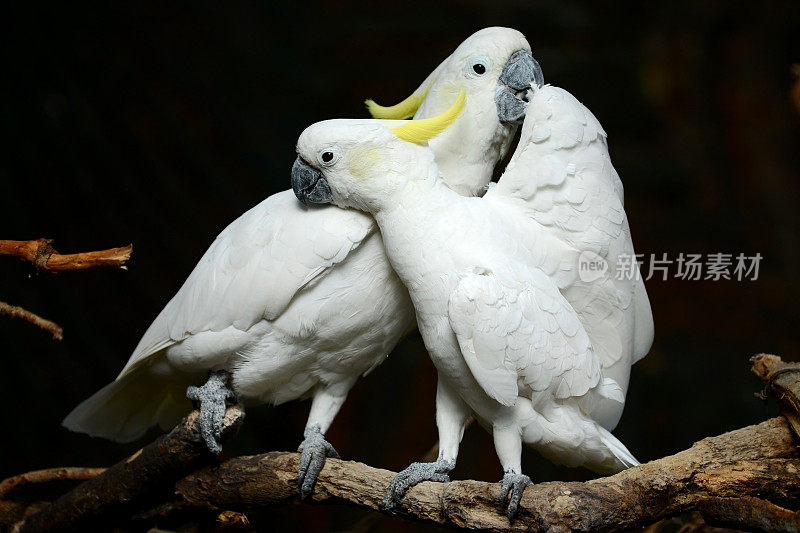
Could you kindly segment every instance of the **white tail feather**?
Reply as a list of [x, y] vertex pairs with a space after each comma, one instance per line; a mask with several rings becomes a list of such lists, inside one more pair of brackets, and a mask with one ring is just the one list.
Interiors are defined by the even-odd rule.
[[600, 427], [601, 435], [601, 440], [603, 443], [611, 452], [620, 464], [616, 471], [617, 471], [636, 466], [640, 464], [627, 449], [624, 444], [611, 434]]
[[186, 376], [185, 381], [175, 374], [167, 375], [153, 372], [150, 365], [145, 365], [135, 369], [119, 379], [106, 386], [76, 407], [61, 424], [72, 431], [84, 433], [94, 437], [101, 437], [119, 442], [128, 442], [138, 439], [151, 427], [157, 424], [164, 429], [171, 429], [191, 407], [191, 403], [185, 396], [186, 387], [191, 383], [191, 376]]

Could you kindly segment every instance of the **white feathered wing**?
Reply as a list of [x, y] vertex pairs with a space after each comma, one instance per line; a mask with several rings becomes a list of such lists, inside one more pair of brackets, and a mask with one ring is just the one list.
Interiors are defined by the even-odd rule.
[[[599, 258], [607, 264], [605, 272], [597, 279], [576, 264], [571, 279], [560, 284], [561, 292], [577, 313], [603, 366], [604, 375], [613, 379], [626, 392], [631, 365], [646, 355], [652, 343], [654, 328], [648, 296], [637, 268], [627, 269], [625, 262], [635, 258], [630, 231], [623, 204], [624, 197], [622, 183], [610, 160], [605, 132], [593, 114], [567, 91], [556, 87], [532, 88], [518, 147], [498, 184], [487, 193], [487, 198], [521, 200], [527, 215], [568, 245], [586, 254], [583, 259], [593, 260]], [[608, 429], [615, 427], [623, 410], [620, 405], [613, 403], [598, 406], [593, 416]]]
[[[520, 398], [530, 399], [535, 409], [544, 415], [527, 434], [550, 435], [555, 442], [543, 443], [541, 438], [529, 443], [558, 463], [572, 465], [582, 464], [600, 472], [614, 472], [638, 463], [621, 442], [590, 418], [583, 405], [599, 398], [621, 404], [625, 401], [620, 387], [611, 379], [603, 377], [601, 364], [577, 315], [548, 276], [540, 270], [509, 262], [501, 271], [477, 269], [462, 276], [448, 303], [448, 318], [466, 362], [476, 380], [488, 395], [506, 406], [514, 406]], [[581, 442], [563, 437], [574, 434]], [[559, 451], [558, 439], [565, 441]]]
[[[190, 406], [184, 391], [193, 380], [205, 378], [205, 370], [225, 364], [231, 355], [244, 349], [256, 339], [255, 329], [261, 331], [284, 312], [298, 293], [317, 282], [335, 265], [341, 262], [377, 229], [372, 218], [358, 211], [335, 208], [309, 209], [303, 207], [290, 190], [271, 196], [235, 220], [216, 238], [177, 293], [156, 318], [143, 336], [118, 378], [75, 408], [62, 422], [68, 429], [123, 442], [137, 439], [153, 424], [169, 429]], [[172, 347], [177, 355], [172, 361], [182, 367], [180, 372], [166, 362], [166, 354]]]

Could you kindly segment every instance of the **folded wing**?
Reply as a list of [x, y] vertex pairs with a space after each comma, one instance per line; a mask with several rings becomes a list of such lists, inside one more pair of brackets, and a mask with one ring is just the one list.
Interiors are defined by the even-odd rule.
[[549, 390], [555, 398], [581, 397], [598, 385], [602, 377], [600, 362], [578, 317], [549, 277], [537, 269], [509, 265], [499, 270], [478, 269], [463, 276], [449, 300], [449, 321], [455, 333], [464, 358], [475, 378], [488, 395], [505, 405], [515, 405], [518, 396], [530, 397], [535, 393]]
[[[526, 213], [548, 231], [576, 249], [593, 254], [588, 259], [600, 258], [607, 266], [599, 278], [587, 280], [577, 271], [572, 283], [562, 292], [578, 313], [588, 332], [595, 350], [606, 368], [619, 363], [628, 366], [646, 354], [652, 342], [653, 324], [648, 297], [637, 268], [624, 265], [636, 259], [623, 203], [624, 197], [622, 184], [609, 156], [605, 132], [593, 114], [567, 91], [556, 87], [532, 88], [518, 147], [497, 186], [487, 193], [486, 197], [505, 198], [524, 201]], [[628, 380], [620, 379], [624, 386]]]
[[373, 218], [354, 210], [343, 210], [333, 206], [321, 208], [305, 208], [298, 202], [291, 191], [284, 191], [270, 197], [241, 216], [222, 231], [203, 256], [178, 292], [160, 313], [143, 336], [120, 375], [121, 378], [157, 352], [198, 333], [228, 331], [231, 341], [219, 347], [228, 351], [243, 333], [261, 320], [273, 320], [286, 310], [297, 293], [325, 275], [330, 268], [343, 260], [376, 230]]

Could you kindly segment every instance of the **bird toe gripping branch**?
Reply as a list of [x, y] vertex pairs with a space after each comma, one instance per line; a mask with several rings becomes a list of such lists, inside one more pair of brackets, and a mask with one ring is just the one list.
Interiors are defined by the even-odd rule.
[[198, 419], [200, 432], [210, 451], [216, 455], [220, 454], [222, 450], [221, 442], [224, 419], [228, 401], [233, 400], [236, 395], [226, 386], [230, 375], [227, 371], [222, 370], [211, 373], [206, 383], [200, 387], [190, 386], [187, 390], [187, 397], [191, 400], [198, 402], [200, 407], [200, 413]]

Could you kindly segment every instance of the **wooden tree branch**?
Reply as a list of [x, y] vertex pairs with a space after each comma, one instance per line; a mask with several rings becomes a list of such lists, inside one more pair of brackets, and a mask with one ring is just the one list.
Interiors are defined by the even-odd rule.
[[0, 482], [0, 530], [4, 530], [2, 525], [9, 526], [22, 520], [28, 515], [44, 507], [49, 500], [55, 499], [62, 494], [75, 488], [78, 484], [95, 477], [103, 472], [106, 468], [67, 468], [54, 468], [30, 472], [18, 475]]
[[786, 509], [756, 497], [746, 496], [737, 498], [702, 498], [698, 500], [698, 507], [706, 523], [713, 526], [734, 527], [751, 531], [770, 533], [777, 531], [795, 532], [800, 531], [800, 514]]
[[63, 329], [56, 323], [41, 317], [19, 306], [14, 306], [4, 302], [0, 301], [0, 314], [4, 314], [13, 318], [20, 318], [52, 334], [54, 339], [59, 340], [63, 339]]
[[765, 381], [765, 390], [756, 396], [766, 400], [768, 392], [776, 398], [781, 408], [782, 413], [790, 423], [796, 434], [800, 438], [800, 363], [784, 363], [779, 356], [764, 354], [759, 354], [751, 358], [753, 372]]
[[107, 468], [62, 467], [39, 470], [25, 473], [3, 480], [0, 484], [0, 500], [15, 499], [18, 495], [34, 488], [38, 494], [42, 494], [42, 487], [57, 484], [82, 482], [91, 479], [104, 472]]
[[[781, 417], [701, 441], [688, 450], [608, 477], [585, 482], [558, 482], [538, 483], [525, 491], [518, 518], [512, 526], [498, 508], [499, 484], [473, 481], [456, 481], [446, 484], [425, 482], [410, 490], [404, 501], [401, 513], [404, 517], [455, 527], [503, 532], [510, 531], [624, 530], [643, 526], [697, 507], [698, 498], [731, 498], [749, 495], [785, 502], [800, 498], [800, 456], [791, 430]], [[225, 509], [241, 510], [299, 501], [296, 479], [298, 454], [274, 452], [260, 455], [236, 458], [191, 474], [177, 483], [174, 509], [218, 512]], [[329, 459], [320, 475], [313, 497], [315, 503], [343, 503], [376, 510], [394, 473], [358, 463]]]
[[[783, 507], [800, 501], [800, 451], [795, 433], [786, 418], [778, 417], [715, 437], [703, 439], [685, 451], [610, 476], [585, 482], [544, 482], [526, 489], [517, 519], [511, 525], [498, 508], [500, 483], [457, 481], [445, 484], [427, 482], [410, 489], [399, 512], [405, 518], [461, 528], [495, 531], [619, 531], [641, 527], [687, 511], [698, 511], [708, 523], [758, 531], [798, 531], [798, 514]], [[199, 435], [193, 434], [192, 414], [177, 430], [67, 494], [22, 522], [21, 531], [57, 529], [85, 529], [85, 525], [111, 524], [115, 512], [128, 517], [132, 523], [144, 525], [155, 519], [217, 517], [227, 511], [239, 512], [279, 504], [300, 503], [297, 484], [298, 453], [278, 452], [235, 458], [188, 473], [200, 463], [204, 447], [198, 449]], [[318, 504], [345, 504], [378, 511], [384, 492], [395, 473], [354, 462], [328, 459], [315, 487], [313, 501]], [[783, 363], [778, 357], [761, 355], [753, 358], [754, 368], [790, 415], [800, 404], [800, 383], [796, 365]], [[7, 497], [0, 491], [0, 516]], [[15, 484], [4, 482], [0, 488]]]
[[[188, 416], [168, 434], [164, 435], [129, 458], [118, 463], [25, 519], [18, 529], [22, 532], [71, 531], [85, 531], [102, 524], [112, 523], [122, 517], [128, 516], [141, 506], [152, 505], [169, 497], [170, 487], [179, 479], [204, 464], [214, 461], [215, 457], [209, 451], [200, 433], [197, 421], [199, 412], [195, 411]], [[227, 409], [223, 430], [223, 440], [232, 437], [238, 430], [245, 416], [241, 407], [235, 406]]]
[[0, 256], [16, 257], [31, 263], [38, 269], [54, 272], [104, 267], [117, 267], [125, 269], [125, 264], [130, 257], [132, 250], [132, 245], [104, 250], [72, 254], [60, 254], [53, 249], [52, 240], [40, 238], [40, 239], [24, 241], [0, 240]]

